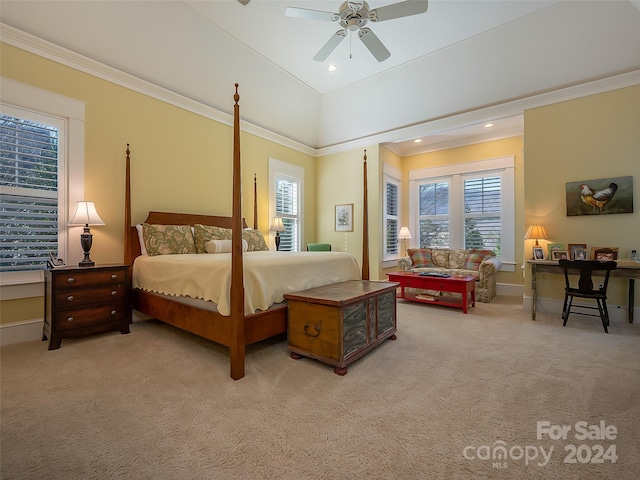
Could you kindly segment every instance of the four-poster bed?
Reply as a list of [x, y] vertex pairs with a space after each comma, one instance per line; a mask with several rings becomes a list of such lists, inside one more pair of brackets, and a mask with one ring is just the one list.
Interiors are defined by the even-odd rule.
[[[264, 257], [268, 252], [249, 252], [246, 258], [243, 254], [243, 231], [247, 226], [242, 216], [239, 109], [239, 97], [236, 83], [233, 130], [233, 196], [231, 217], [151, 211], [144, 223], [150, 225], [176, 226], [199, 225], [220, 227], [231, 231], [230, 254], [206, 256], [230, 259], [231, 264], [228, 294], [228, 311], [211, 306], [211, 302], [200, 301], [196, 304], [171, 295], [164, 295], [141, 288], [132, 288], [132, 304], [134, 309], [169, 324], [228, 347], [230, 354], [230, 377], [236, 380], [245, 376], [245, 346], [287, 332], [287, 306], [285, 302], [276, 302], [263, 310], [245, 309], [245, 287], [258, 288], [253, 286], [254, 270], [244, 270], [254, 268], [255, 258]], [[125, 202], [125, 264], [133, 265], [134, 287], [136, 283], [136, 258], [143, 254], [137, 228], [131, 220], [131, 186], [130, 175], [131, 163], [129, 145], [127, 145], [126, 158]], [[368, 257], [366, 151], [364, 158], [364, 218], [362, 279], [368, 279], [369, 273]], [[300, 255], [342, 255], [350, 257], [356, 267], [356, 278], [360, 277], [355, 260], [351, 255], [344, 253], [307, 252], [295, 254]], [[344, 277], [327, 280], [324, 284], [354, 278], [347, 264], [340, 274]], [[257, 181], [254, 174], [254, 229], [257, 229]], [[314, 272], [307, 277], [319, 283], [324, 280], [315, 280], [317, 268], [310, 263], [306, 271]], [[249, 283], [245, 285], [245, 273], [250, 274]], [[270, 252], [275, 255], [295, 252]], [[164, 257], [180, 257], [183, 255], [164, 255]], [[302, 286], [299, 290], [309, 286]]]

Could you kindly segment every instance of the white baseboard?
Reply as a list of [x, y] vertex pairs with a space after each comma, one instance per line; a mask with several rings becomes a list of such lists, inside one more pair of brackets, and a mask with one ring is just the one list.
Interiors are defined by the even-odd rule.
[[[537, 302], [536, 311], [541, 312], [557, 314], [560, 318], [563, 306], [563, 299], [558, 299], [542, 298], [538, 297]], [[616, 305], [608, 304], [608, 308], [610, 320], [618, 322], [627, 321], [628, 319], [628, 309], [626, 305]], [[527, 310], [531, 310], [531, 297], [523, 295], [523, 308]], [[640, 308], [634, 307], [634, 324], [640, 322]]]
[[13, 344], [36, 340], [42, 340], [43, 328], [44, 323], [43, 319], [35, 319], [1, 325], [0, 326], [0, 346], [12, 345]]
[[515, 296], [522, 297], [524, 294], [524, 286], [516, 284], [496, 283], [496, 291], [497, 295], [511, 296]]

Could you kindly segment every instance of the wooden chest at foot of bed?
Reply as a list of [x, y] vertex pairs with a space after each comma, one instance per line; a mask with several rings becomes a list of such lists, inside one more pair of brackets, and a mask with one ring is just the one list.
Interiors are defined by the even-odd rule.
[[288, 304], [288, 343], [292, 358], [310, 357], [333, 366], [336, 374], [343, 375], [347, 374], [347, 365], [379, 345], [386, 339], [395, 339], [397, 330], [396, 313], [396, 293], [397, 283], [359, 280], [352, 280], [283, 295]]

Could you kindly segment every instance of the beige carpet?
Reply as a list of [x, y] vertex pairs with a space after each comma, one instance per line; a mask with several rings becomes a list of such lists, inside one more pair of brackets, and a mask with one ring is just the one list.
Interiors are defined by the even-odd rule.
[[[493, 304], [480, 304], [467, 315], [445, 307], [399, 303], [398, 340], [388, 342], [350, 366], [347, 376], [335, 376], [332, 368], [309, 359], [290, 360], [284, 340], [267, 342], [249, 349], [246, 378], [236, 382], [229, 379], [227, 350], [154, 321], [133, 323], [130, 336], [113, 333], [76, 340], [63, 340], [61, 350], [47, 352], [45, 342], [33, 342], [1, 348], [1, 479], [431, 479], [534, 478], [557, 479], [636, 479], [640, 471], [640, 325], [614, 322], [607, 336], [596, 318], [572, 317], [564, 329], [557, 315], [542, 314], [533, 323], [518, 299], [500, 298]], [[614, 439], [575, 439], [577, 421], [593, 429], [602, 422], [618, 431]], [[536, 438], [537, 422], [572, 426], [565, 439]], [[488, 459], [499, 446], [507, 447], [506, 459]], [[598, 456], [600, 444], [609, 455]], [[545, 463], [541, 449], [550, 457]]]

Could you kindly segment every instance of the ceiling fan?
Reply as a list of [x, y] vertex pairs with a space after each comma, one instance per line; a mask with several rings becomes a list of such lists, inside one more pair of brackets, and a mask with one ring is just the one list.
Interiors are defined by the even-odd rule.
[[335, 33], [313, 58], [315, 61], [322, 62], [327, 58], [346, 36], [348, 31], [358, 31], [358, 36], [363, 43], [379, 63], [385, 60], [392, 55], [375, 34], [366, 26], [369, 21], [377, 22], [424, 13], [428, 10], [428, 0], [407, 0], [375, 9], [370, 9], [366, 1], [357, 1], [351, 0], [343, 3], [340, 7], [338, 13], [327, 12], [296, 7], [288, 7], [285, 12], [285, 16], [324, 21], [338, 22], [342, 28]]

